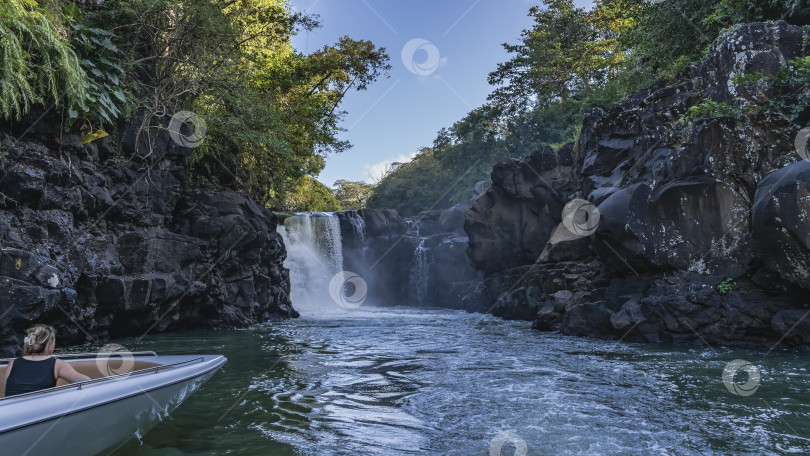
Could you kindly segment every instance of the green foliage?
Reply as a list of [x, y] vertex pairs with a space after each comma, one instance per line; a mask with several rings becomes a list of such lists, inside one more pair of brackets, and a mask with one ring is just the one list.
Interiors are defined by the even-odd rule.
[[603, 83], [622, 66], [627, 56], [626, 50], [618, 37], [634, 24], [634, 19], [610, 1], [597, 2], [591, 13], [575, 6], [573, 0], [543, 0], [546, 8], [535, 6], [530, 9], [530, 14], [535, 20], [535, 27], [522, 33], [522, 42], [516, 45], [504, 44], [505, 50], [516, 55], [506, 62], [499, 64], [497, 69], [489, 75], [489, 83], [500, 86], [489, 96], [498, 106], [521, 107], [529, 104], [540, 105], [558, 99], [564, 102], [573, 94]]
[[[489, 75], [489, 82], [495, 86], [487, 105], [474, 110], [451, 127], [440, 131], [431, 148], [426, 148], [409, 163], [401, 165], [378, 183], [368, 207], [391, 207], [408, 214], [431, 208], [444, 208], [467, 199], [474, 183], [488, 179], [493, 165], [508, 158], [520, 158], [545, 145], [558, 145], [578, 140], [584, 113], [596, 107], [605, 109], [661, 77], [673, 80], [681, 70], [703, 58], [709, 46], [723, 29], [739, 20], [766, 20], [784, 18], [795, 23], [805, 20], [798, 0], [668, 0], [660, 2], [645, 0], [597, 0], [590, 12], [576, 7], [572, 0], [543, 0], [543, 7], [532, 7], [529, 14], [534, 20], [533, 27], [522, 32], [519, 43], [503, 45], [512, 56]], [[774, 81], [797, 89], [785, 95], [785, 106], [773, 105], [774, 109], [787, 109], [794, 118], [801, 113], [810, 92], [807, 82], [802, 76], [807, 63], [797, 60]], [[753, 108], [748, 101], [740, 99], [727, 102], [704, 100], [681, 119], [683, 123], [707, 116], [735, 117]], [[739, 83], [760, 80], [756, 75], [739, 76]], [[739, 9], [736, 3], [749, 5]]]
[[722, 27], [728, 27], [738, 23], [752, 22], [764, 19], [784, 19], [794, 24], [807, 23], [810, 18], [810, 5], [804, 0], [720, 0], [711, 12], [702, 20], [703, 24], [709, 26], [716, 25]]
[[761, 72], [755, 72], [751, 73], [734, 74], [731, 79], [732, 83], [739, 86], [755, 86], [766, 76]]
[[450, 204], [446, 193], [448, 189], [438, 185], [436, 179], [440, 182], [445, 183], [449, 181], [450, 174], [449, 170], [444, 169], [431, 148], [423, 148], [411, 162], [402, 164], [389, 175], [380, 181], [368, 202], [368, 208], [393, 208], [405, 215], [410, 215], [433, 206], [446, 207]]
[[330, 189], [315, 179], [309, 176], [303, 176], [296, 184], [292, 191], [288, 192], [283, 210], [290, 212], [328, 212], [341, 210], [341, 207], [330, 190]]
[[0, 0], [0, 114], [6, 118], [19, 118], [30, 110], [31, 105], [41, 103], [51, 103], [56, 105], [81, 108], [85, 106], [86, 93], [85, 84], [87, 77], [68, 41], [65, 24], [61, 17], [51, 14], [32, 0]]
[[628, 0], [623, 3], [632, 5], [637, 26], [628, 31], [623, 40], [632, 51], [635, 61], [649, 68], [656, 73], [671, 75], [688, 63], [694, 63], [702, 59], [708, 47], [717, 36], [722, 28], [718, 23], [704, 24], [705, 19], [713, 12], [719, 0], [669, 0], [657, 2], [651, 2], [644, 0]]
[[685, 115], [690, 119], [694, 119], [704, 117], [726, 117], [733, 118], [738, 116], [740, 112], [740, 109], [725, 102], [719, 102], [709, 99], [705, 99], [699, 104], [689, 108], [689, 114]]
[[339, 180], [334, 183], [333, 187], [335, 187], [334, 196], [342, 210], [357, 210], [365, 208], [368, 200], [374, 189], [373, 185], [362, 182], [343, 180]]
[[98, 139], [103, 138], [108, 136], [108, 132], [101, 130], [97, 130], [86, 134], [82, 137], [82, 144], [86, 144]]
[[732, 291], [736, 285], [736, 282], [731, 278], [726, 278], [716, 286], [717, 292], [721, 295], [726, 295]]
[[810, 107], [810, 56], [806, 57], [797, 57], [789, 61], [787, 66], [781, 68], [776, 72], [766, 75], [759, 72], [735, 76], [731, 81], [739, 86], [757, 89], [775, 85], [781, 88], [775, 95], [767, 99], [761, 108], [763, 112], [783, 116], [794, 122], [798, 122]]
[[370, 42], [346, 37], [309, 55], [296, 52], [290, 44], [290, 37], [300, 29], [310, 30], [319, 25], [313, 18], [292, 11], [285, 0], [107, 0], [94, 15], [94, 22], [122, 24], [113, 43], [123, 50], [132, 68], [134, 91], [146, 104], [145, 129], [153, 116], [160, 117], [182, 109], [191, 110], [205, 118], [208, 127], [205, 142], [193, 152], [191, 160], [194, 177], [241, 189], [261, 202], [274, 207], [286, 205], [286, 193], [295, 191], [304, 175], [315, 175], [323, 169], [326, 154], [345, 150], [351, 145], [339, 137], [342, 115], [338, 107], [348, 91], [364, 89], [389, 70], [387, 53]]
[[[82, 113], [72, 109], [68, 110], [69, 117], [74, 119], [84, 115], [89, 115], [109, 124], [113, 123], [114, 119], [127, 116], [132, 108], [132, 95], [124, 85], [124, 70], [119, 59], [120, 50], [110, 41], [114, 34], [104, 29], [89, 27], [77, 22], [71, 25], [74, 31], [73, 38], [74, 47], [80, 58], [80, 63], [88, 77], [84, 85], [87, 93], [86, 106]], [[72, 17], [77, 18], [74, 10]]]

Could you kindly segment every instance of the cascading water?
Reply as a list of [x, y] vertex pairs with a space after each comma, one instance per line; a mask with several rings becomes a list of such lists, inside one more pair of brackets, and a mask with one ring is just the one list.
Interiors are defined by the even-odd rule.
[[419, 243], [415, 249], [409, 273], [409, 279], [416, 301], [416, 305], [421, 306], [425, 305], [428, 283], [428, 276], [429, 270], [428, 257], [429, 249], [424, 246], [425, 239], [420, 239]]
[[408, 227], [407, 232], [407, 233], [412, 235], [419, 236], [420, 232], [418, 224], [413, 221], [409, 219], [405, 221]]
[[278, 227], [278, 231], [284, 240], [287, 250], [287, 257], [284, 264], [290, 271], [291, 291], [290, 297], [294, 307], [301, 309], [323, 306], [331, 302], [329, 287], [331, 279], [343, 269], [342, 242], [339, 221], [334, 213], [300, 213], [288, 217]]

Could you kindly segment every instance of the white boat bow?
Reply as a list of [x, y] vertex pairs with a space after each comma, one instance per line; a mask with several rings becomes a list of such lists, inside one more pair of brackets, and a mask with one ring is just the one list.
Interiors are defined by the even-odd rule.
[[[132, 438], [141, 436], [163, 419], [225, 364], [227, 360], [223, 355], [183, 355], [161, 356], [152, 352], [130, 353], [124, 355], [120, 353], [59, 355], [79, 372], [89, 376], [91, 380], [69, 384], [58, 384], [54, 388], [0, 399], [0, 455], [66, 455], [87, 456], [111, 452]], [[2, 360], [0, 368], [8, 361]]]

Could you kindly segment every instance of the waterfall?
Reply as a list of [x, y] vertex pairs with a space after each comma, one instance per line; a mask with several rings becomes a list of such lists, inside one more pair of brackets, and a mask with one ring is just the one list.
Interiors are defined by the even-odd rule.
[[406, 221], [406, 225], [408, 226], [407, 233], [412, 235], [419, 236], [420, 232], [418, 224], [413, 221], [414, 220], [408, 219]]
[[415, 249], [409, 273], [409, 281], [416, 299], [416, 305], [420, 306], [424, 306], [427, 293], [428, 281], [428, 255], [429, 249], [424, 246], [425, 239], [420, 239], [419, 243]]
[[330, 282], [336, 274], [343, 270], [342, 242], [338, 217], [331, 213], [299, 213], [288, 217], [277, 227], [287, 247], [287, 257], [283, 265], [290, 270], [291, 293], [290, 297], [294, 307], [301, 309], [333, 305], [329, 290]]

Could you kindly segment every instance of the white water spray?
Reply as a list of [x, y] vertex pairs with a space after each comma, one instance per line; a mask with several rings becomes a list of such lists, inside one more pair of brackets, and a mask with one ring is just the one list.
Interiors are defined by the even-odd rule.
[[294, 307], [301, 310], [334, 306], [329, 290], [330, 282], [335, 275], [343, 270], [342, 242], [338, 217], [332, 213], [300, 213], [288, 217], [277, 227], [287, 247], [287, 257], [283, 265], [290, 270], [291, 292], [291, 300]]
[[409, 273], [409, 281], [414, 292], [416, 300], [416, 304], [424, 307], [426, 299], [429, 274], [428, 253], [429, 249], [424, 246], [425, 240], [421, 239], [414, 252]]

